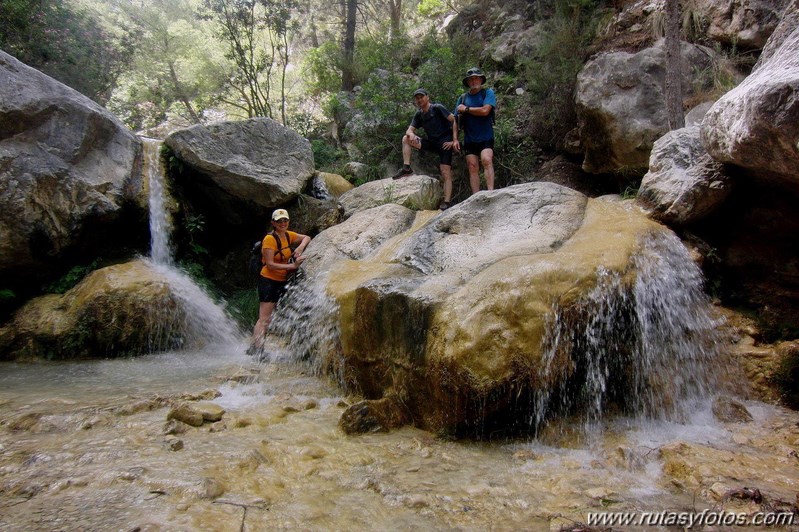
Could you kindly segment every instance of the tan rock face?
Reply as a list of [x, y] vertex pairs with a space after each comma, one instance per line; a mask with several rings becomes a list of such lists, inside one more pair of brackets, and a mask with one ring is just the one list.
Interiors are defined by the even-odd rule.
[[135, 261], [95, 271], [65, 295], [47, 295], [33, 300], [20, 309], [8, 325], [0, 330], [0, 349], [8, 358], [29, 357], [68, 358], [111, 356], [140, 353], [173, 345], [179, 340], [180, 328], [173, 326], [182, 322], [184, 311], [170, 292], [168, 283], [142, 261]]
[[[516, 421], [534, 415], [536, 391], [563, 388], [563, 392], [586, 381], [587, 362], [583, 352], [608, 350], [618, 341], [625, 357], [646, 351], [644, 338], [621, 338], [623, 327], [637, 328], [633, 292], [642, 262], [634, 258], [648, 237], [670, 234], [665, 228], [624, 204], [589, 199], [575, 191], [550, 183], [534, 183], [476, 195], [445, 212], [428, 217], [418, 214], [416, 224], [384, 242], [358, 260], [339, 260], [326, 268], [327, 291], [336, 301], [340, 346], [329, 352], [326, 367], [335, 368], [344, 383], [356, 386], [369, 400], [394, 395], [416, 425], [435, 430], [473, 432], [504, 416], [514, 416]], [[639, 386], [665, 388], [669, 369], [652, 362], [654, 377]], [[618, 322], [618, 329], [604, 331], [584, 324], [593, 318]], [[595, 330], [606, 335], [607, 346], [586, 345]], [[581, 323], [572, 332], [559, 326], [574, 319]], [[682, 325], [673, 335], [681, 337], [695, 325]], [[554, 397], [541, 398], [555, 411]], [[622, 355], [617, 361], [597, 363], [624, 366]], [[665, 401], [676, 400], [666, 393], [657, 396]], [[633, 373], [633, 369], [621, 367], [617, 373]], [[342, 232], [349, 222], [338, 227]]]
[[358, 212], [382, 205], [393, 203], [415, 210], [436, 209], [442, 197], [443, 191], [441, 184], [438, 179], [423, 175], [411, 175], [398, 180], [386, 179], [371, 181], [342, 194], [339, 200], [344, 212], [345, 219]]

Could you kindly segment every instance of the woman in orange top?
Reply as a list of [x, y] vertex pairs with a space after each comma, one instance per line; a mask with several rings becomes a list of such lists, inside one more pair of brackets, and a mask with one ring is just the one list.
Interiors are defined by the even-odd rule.
[[260, 350], [263, 344], [265, 332], [270, 322], [273, 311], [278, 300], [285, 293], [288, 273], [296, 271], [304, 260], [303, 252], [311, 240], [309, 236], [296, 233], [288, 230], [289, 218], [288, 212], [284, 209], [278, 209], [273, 212], [271, 224], [274, 230], [262, 240], [262, 260], [263, 266], [257, 283], [260, 304], [259, 309], [259, 317], [253, 332], [253, 345]]

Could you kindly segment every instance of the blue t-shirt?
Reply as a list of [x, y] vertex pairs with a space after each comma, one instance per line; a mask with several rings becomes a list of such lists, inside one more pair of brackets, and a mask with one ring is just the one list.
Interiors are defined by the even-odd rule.
[[[485, 116], [476, 116], [465, 112], [460, 122], [460, 126], [465, 132], [464, 142], [482, 142], [494, 139], [492, 114]], [[481, 107], [486, 104], [491, 105], [493, 109], [496, 109], [496, 97], [493, 89], [484, 89], [485, 93], [484, 99], [482, 94], [484, 90], [478, 91], [475, 95], [467, 92], [463, 101], [457, 103], [455, 112], [456, 120], [458, 115], [457, 104], [462, 103], [469, 107]]]

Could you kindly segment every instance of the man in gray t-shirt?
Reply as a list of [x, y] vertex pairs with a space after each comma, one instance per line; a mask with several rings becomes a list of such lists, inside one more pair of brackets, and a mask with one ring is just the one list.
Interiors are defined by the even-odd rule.
[[[426, 90], [419, 88], [414, 93], [414, 101], [418, 109], [402, 140], [403, 166], [392, 178], [399, 179], [405, 176], [413, 174], [410, 164], [413, 149], [439, 154], [439, 165], [441, 176], [444, 182], [444, 199], [440, 206], [441, 211], [447, 209], [450, 205], [452, 193], [452, 173], [451, 169], [452, 153], [460, 150], [457, 133], [457, 127], [453, 116], [446, 107], [437, 103], [432, 103]], [[426, 138], [419, 137], [415, 132], [419, 128], [425, 129]]]

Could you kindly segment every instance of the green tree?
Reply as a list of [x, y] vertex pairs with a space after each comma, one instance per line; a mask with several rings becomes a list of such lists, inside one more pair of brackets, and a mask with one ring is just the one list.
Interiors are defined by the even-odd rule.
[[116, 36], [104, 30], [93, 14], [69, 2], [53, 0], [0, 0], [0, 48], [32, 67], [36, 68], [102, 104], [108, 100], [112, 89], [130, 54], [130, 42], [126, 35]]
[[113, 0], [113, 5], [123, 19], [135, 29], [138, 38], [136, 50], [130, 68], [120, 79], [109, 108], [123, 118], [129, 126], [135, 129], [152, 126], [164, 120], [171, 109], [193, 122], [200, 123], [203, 109], [220, 99], [231, 70], [225, 59], [216, 51], [217, 45], [210, 37], [209, 30], [195, 15], [196, 2], [189, 0], [154, 0], [135, 6], [124, 0]]
[[280, 70], [281, 116], [285, 124], [286, 92], [286, 71], [289, 64], [290, 38], [296, 27], [291, 20], [293, 12], [299, 6], [295, 0], [203, 0], [204, 16], [217, 24], [218, 36], [227, 46], [226, 56], [235, 64], [236, 70], [230, 81], [230, 86], [238, 98], [224, 100], [229, 104], [242, 110], [250, 117], [260, 116], [273, 117], [271, 98], [272, 75], [276, 65]]

